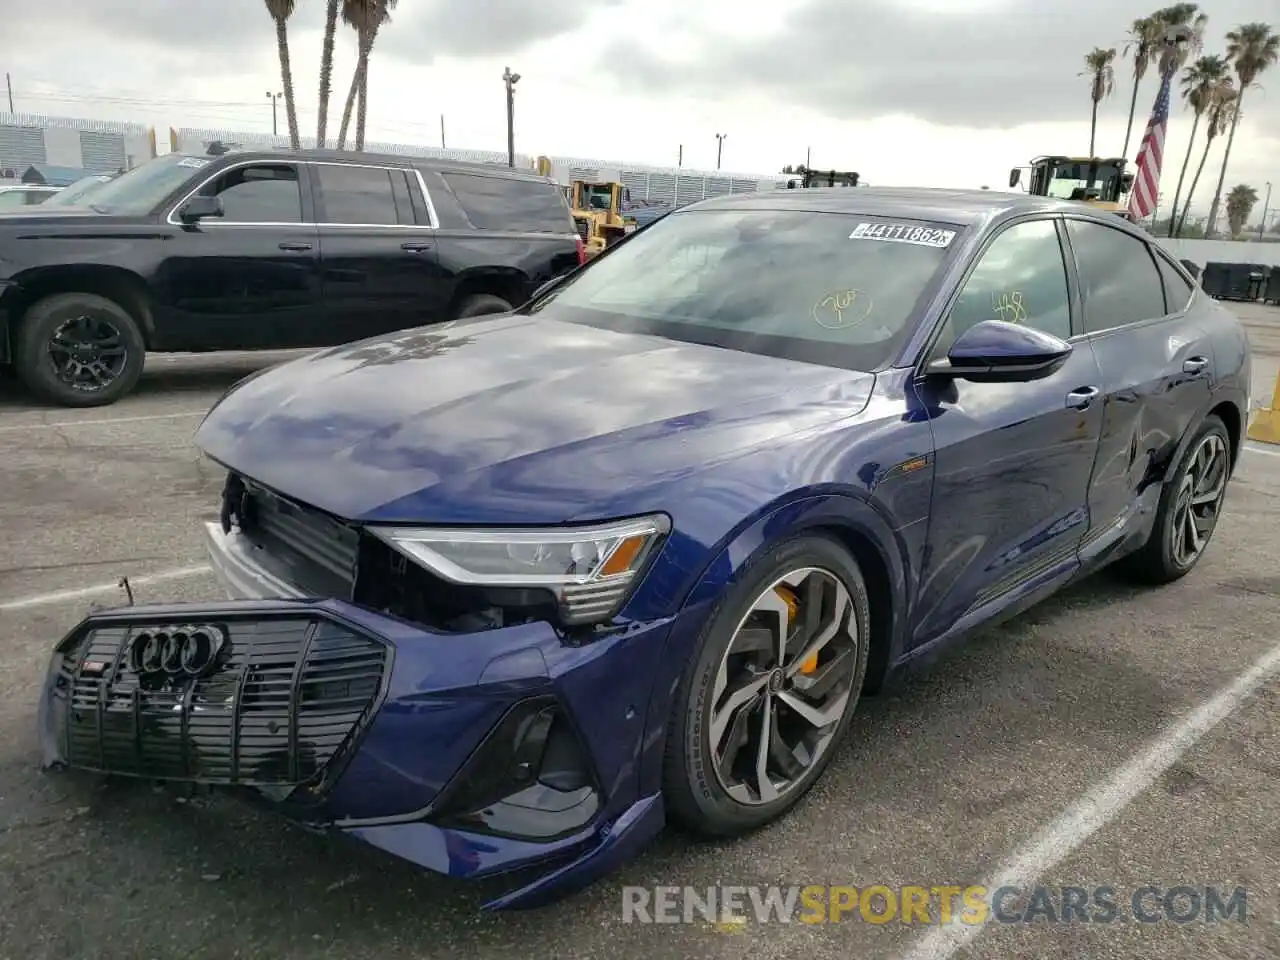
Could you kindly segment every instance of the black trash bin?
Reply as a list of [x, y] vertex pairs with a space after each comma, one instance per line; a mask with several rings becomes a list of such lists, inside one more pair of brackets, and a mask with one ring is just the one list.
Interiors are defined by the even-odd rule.
[[1262, 296], [1263, 302], [1280, 305], [1280, 266], [1271, 266], [1269, 276]]
[[1204, 290], [1212, 297], [1221, 299], [1227, 295], [1231, 265], [1220, 262], [1209, 262], [1205, 264], [1201, 280], [1201, 284]]

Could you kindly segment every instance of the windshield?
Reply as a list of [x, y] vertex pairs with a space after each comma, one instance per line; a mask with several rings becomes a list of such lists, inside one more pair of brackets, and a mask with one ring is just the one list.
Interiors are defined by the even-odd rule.
[[1115, 164], [1096, 164], [1068, 162], [1055, 165], [1048, 189], [1048, 196], [1063, 199], [1112, 199], [1116, 193], [1116, 183], [1121, 175]]
[[96, 187], [111, 179], [102, 175], [93, 175], [80, 179], [56, 194], [47, 201], [48, 206], [59, 206], [76, 205], [82, 203], [87, 194]]
[[910, 334], [920, 301], [940, 269], [960, 229], [954, 225], [839, 214], [760, 209], [696, 211], [673, 212], [600, 257], [530, 308], [573, 322], [860, 370], [876, 370], [892, 357]]
[[151, 160], [124, 173], [94, 190], [88, 201], [91, 207], [101, 213], [128, 215], [143, 215], [151, 212], [171, 193], [180, 187], [209, 162], [209, 158], [171, 153]]

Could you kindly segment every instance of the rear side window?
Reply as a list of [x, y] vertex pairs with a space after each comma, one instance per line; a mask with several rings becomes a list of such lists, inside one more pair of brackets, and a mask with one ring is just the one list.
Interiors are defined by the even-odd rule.
[[471, 223], [478, 229], [524, 232], [566, 234], [574, 231], [570, 213], [560, 190], [552, 183], [460, 173], [441, 173], [442, 177], [458, 199]]
[[399, 221], [392, 177], [393, 173], [403, 176], [400, 172], [379, 168], [325, 164], [317, 164], [315, 168], [319, 193], [317, 200], [320, 222], [330, 224], [359, 225], [398, 225]]
[[1084, 303], [1086, 332], [1103, 331], [1166, 315], [1164, 283], [1146, 243], [1120, 230], [1095, 223], [1068, 219], [1067, 226], [1078, 270]]
[[1185, 309], [1193, 293], [1193, 287], [1165, 258], [1157, 254], [1155, 258], [1164, 284], [1166, 297], [1167, 313], [1178, 313]]

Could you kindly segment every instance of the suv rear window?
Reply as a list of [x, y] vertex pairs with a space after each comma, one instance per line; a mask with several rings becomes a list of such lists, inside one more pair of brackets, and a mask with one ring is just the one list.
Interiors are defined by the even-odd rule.
[[960, 226], [842, 214], [756, 209], [673, 212], [636, 234], [571, 277], [532, 309], [556, 318], [591, 325], [860, 370], [876, 370], [895, 355], [916, 325], [919, 305], [958, 242]]
[[445, 172], [440, 175], [458, 199], [472, 225], [479, 229], [519, 232], [567, 234], [575, 232], [572, 219], [560, 188], [547, 182], [451, 172]]

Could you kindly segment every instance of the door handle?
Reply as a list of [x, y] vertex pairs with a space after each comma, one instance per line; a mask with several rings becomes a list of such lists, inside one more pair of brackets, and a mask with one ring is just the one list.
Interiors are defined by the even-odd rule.
[[278, 244], [278, 248], [283, 251], [298, 252], [304, 252], [312, 249], [312, 244], [304, 242], [285, 241]]
[[1082, 410], [1088, 408], [1101, 392], [1097, 387], [1089, 386], [1076, 389], [1067, 394], [1065, 405], [1069, 408]]
[[1197, 356], [1186, 359], [1182, 368], [1185, 373], [1196, 375], [1203, 373], [1207, 368], [1209, 364], [1208, 358]]
[[401, 249], [406, 251], [415, 253], [428, 251], [432, 248], [432, 244], [428, 242], [416, 241], [401, 243]]

